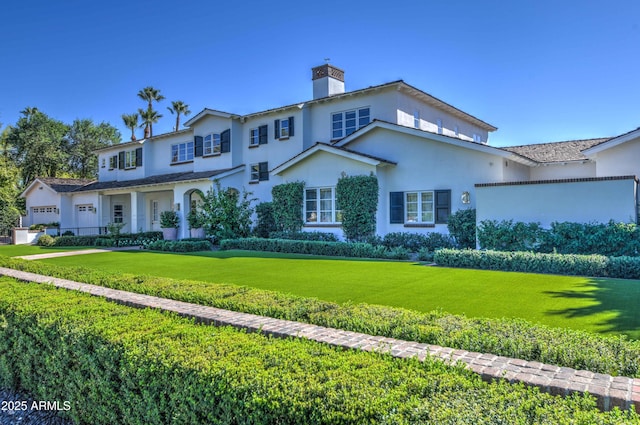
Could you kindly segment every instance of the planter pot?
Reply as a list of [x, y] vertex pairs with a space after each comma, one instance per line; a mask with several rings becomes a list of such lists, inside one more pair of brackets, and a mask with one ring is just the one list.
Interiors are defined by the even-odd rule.
[[204, 228], [193, 228], [191, 229], [190, 230], [190, 234], [191, 238], [195, 238], [204, 239], [205, 237], [205, 233]]
[[178, 229], [176, 228], [164, 228], [162, 229], [163, 233], [163, 236], [164, 240], [176, 240], [177, 238], [177, 233]]

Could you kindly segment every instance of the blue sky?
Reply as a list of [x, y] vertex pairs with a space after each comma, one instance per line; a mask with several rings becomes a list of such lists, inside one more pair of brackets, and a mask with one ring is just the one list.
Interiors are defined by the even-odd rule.
[[619, 135], [640, 126], [640, 1], [631, 0], [564, 2], [552, 0], [522, 1], [333, 1], [312, 2], [290, 1], [121, 1], [91, 2], [76, 0], [47, 1], [13, 0], [4, 4], [0, 38], [0, 124], [15, 124], [25, 106], [34, 106], [53, 117], [68, 123], [79, 117], [108, 122], [119, 128], [126, 140], [129, 133], [120, 120], [123, 113], [132, 113], [144, 105], [135, 94], [148, 84], [157, 88], [168, 98], [157, 107], [164, 116], [154, 127], [155, 134], [171, 130], [175, 119], [166, 109], [172, 99], [188, 103], [194, 115], [205, 107], [242, 114], [308, 100], [312, 97], [311, 67], [322, 64], [325, 58], [344, 70], [347, 91], [401, 79], [499, 128], [489, 136], [490, 145], [501, 146]]

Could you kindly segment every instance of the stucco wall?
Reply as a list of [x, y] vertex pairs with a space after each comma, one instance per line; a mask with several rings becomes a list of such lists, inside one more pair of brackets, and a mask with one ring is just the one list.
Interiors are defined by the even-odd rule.
[[596, 163], [588, 161], [590, 162], [587, 162], [552, 163], [538, 166], [531, 168], [531, 181], [540, 180], [569, 179], [576, 178], [581, 178], [596, 177]]
[[546, 228], [554, 221], [583, 222], [607, 222], [611, 220], [619, 222], [636, 222], [636, 182], [632, 178], [623, 180], [606, 180], [529, 184], [476, 187], [476, 203], [478, 223], [484, 220], [510, 220], [526, 222], [538, 222]]
[[597, 163], [597, 176], [600, 177], [622, 175], [631, 175], [640, 176], [640, 138], [630, 141], [598, 153], [596, 157]]

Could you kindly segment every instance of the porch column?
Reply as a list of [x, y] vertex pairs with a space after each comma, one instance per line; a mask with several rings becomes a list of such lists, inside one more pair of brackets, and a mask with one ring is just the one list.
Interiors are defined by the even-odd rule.
[[98, 196], [97, 203], [95, 207], [96, 209], [95, 214], [96, 212], [97, 219], [98, 233], [102, 235], [102, 227], [104, 226], [103, 209], [104, 195], [103, 195], [99, 193]]
[[138, 228], [138, 192], [132, 191], [130, 194], [131, 199], [130, 200], [130, 223], [129, 232], [132, 233], [136, 232]]

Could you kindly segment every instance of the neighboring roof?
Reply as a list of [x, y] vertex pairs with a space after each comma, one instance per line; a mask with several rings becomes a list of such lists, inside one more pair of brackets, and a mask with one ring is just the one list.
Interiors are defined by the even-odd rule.
[[587, 155], [595, 154], [599, 152], [619, 145], [628, 141], [636, 139], [640, 137], [640, 127], [635, 129], [621, 135], [611, 138], [607, 139], [602, 142], [587, 149], [583, 152]]
[[135, 187], [160, 185], [163, 184], [209, 179], [216, 177], [221, 178], [242, 170], [245, 165], [241, 165], [236, 167], [227, 169], [212, 170], [199, 172], [184, 172], [152, 176], [144, 178], [125, 181], [117, 181], [99, 182], [97, 181], [77, 189], [75, 192], [93, 191], [115, 189], [121, 189]]
[[588, 160], [583, 151], [592, 147], [598, 145], [611, 139], [612, 138], [597, 138], [593, 139], [576, 140], [557, 142], [505, 147], [501, 148], [507, 151], [515, 153], [541, 163], [567, 162], [570, 161], [583, 161]]
[[329, 144], [320, 142], [319, 142], [269, 171], [278, 174], [309, 157], [319, 151], [329, 152], [335, 154], [372, 165], [396, 165], [397, 163], [382, 158]]

